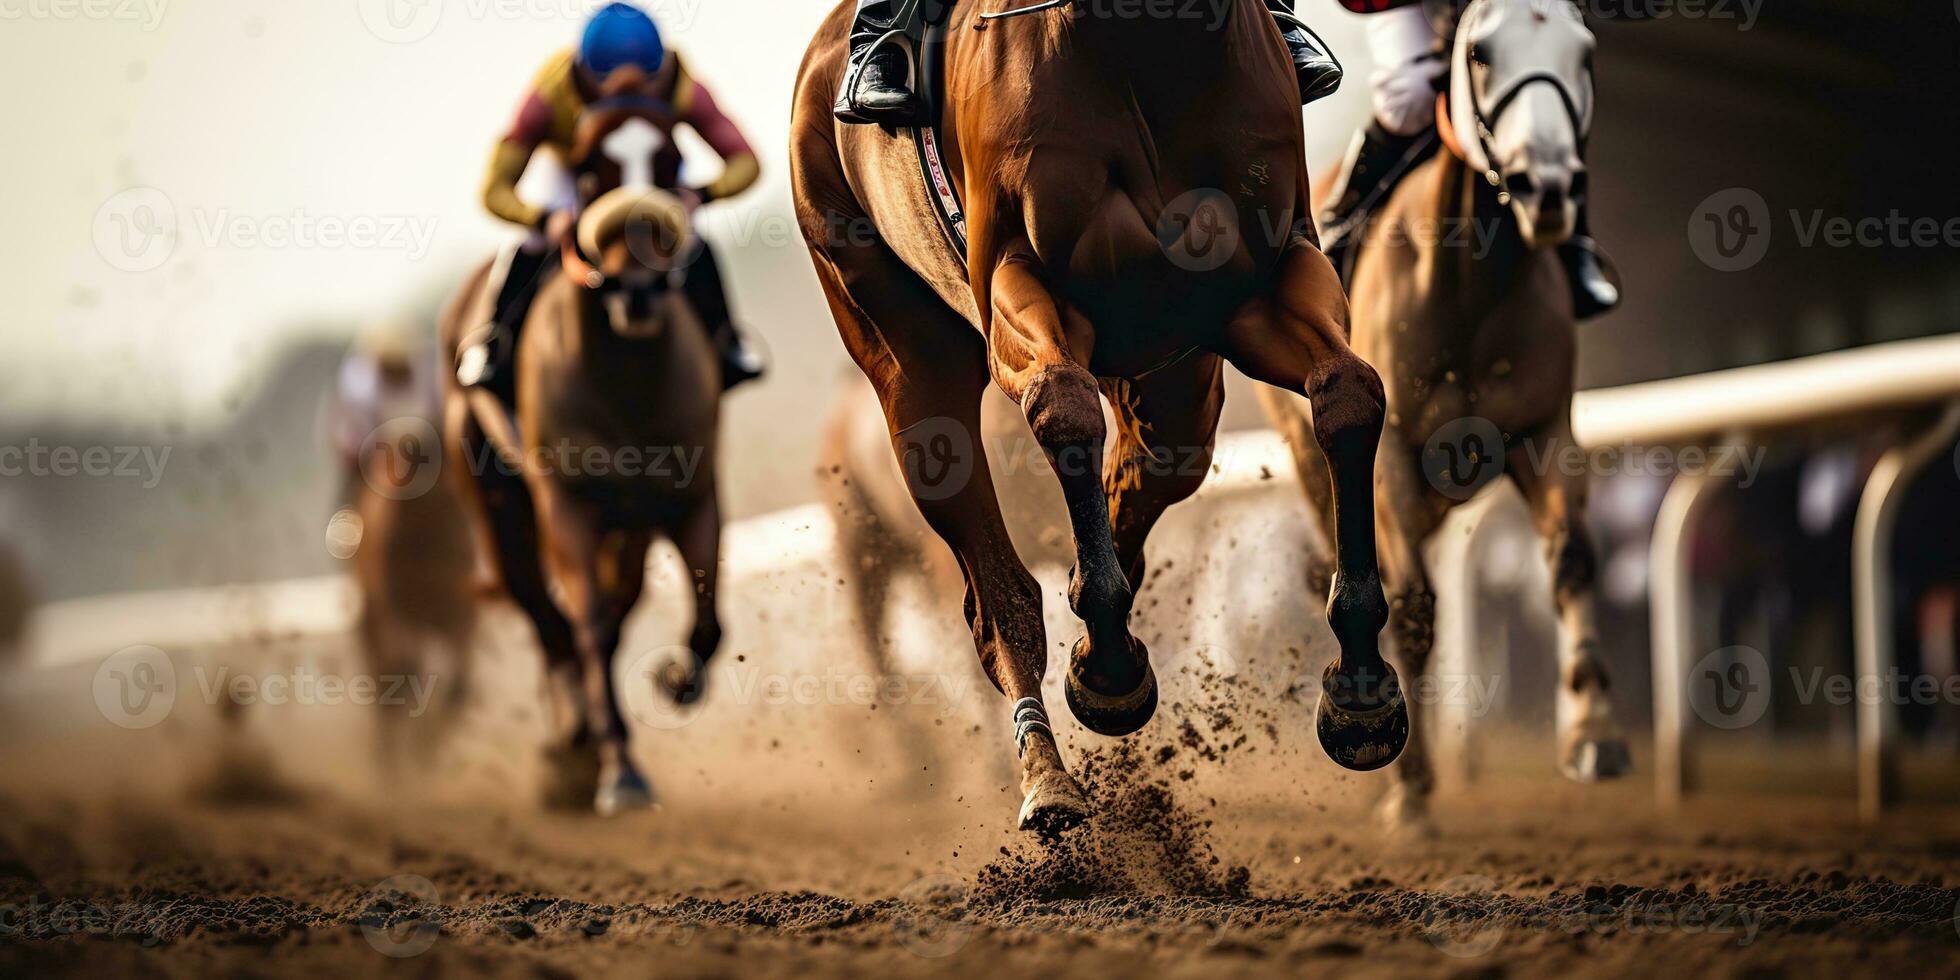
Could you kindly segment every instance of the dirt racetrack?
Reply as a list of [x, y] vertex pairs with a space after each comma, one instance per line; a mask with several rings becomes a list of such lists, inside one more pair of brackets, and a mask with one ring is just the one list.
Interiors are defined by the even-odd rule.
[[[16, 739], [0, 815], [0, 897], [10, 915], [0, 940], [0, 970], [11, 976], [74, 973], [245, 975], [302, 971], [715, 976], [1081, 974], [1259, 975], [1328, 970], [1366, 974], [1946, 974], [1960, 964], [1954, 921], [1960, 840], [1930, 812], [1904, 815], [1879, 835], [1856, 831], [1843, 804], [1721, 796], [1697, 802], [1683, 821], [1660, 819], [1640, 782], [1595, 789], [1534, 780], [1448, 796], [1436, 840], [1389, 841], [1373, 826], [1360, 785], [1287, 735], [1176, 703], [1138, 741], [1073, 753], [1102, 810], [1093, 833], [1046, 845], [1009, 830], [1014, 793], [980, 778], [949, 788], [869, 762], [888, 739], [820, 760], [769, 735], [748, 765], [731, 758], [671, 760], [662, 772], [693, 771], [699, 780], [661, 810], [612, 821], [538, 811], [492, 768], [428, 792], [337, 779], [359, 737], [260, 750], [218, 746], [219, 723], [173, 734], [172, 765], [157, 765], [120, 732]], [[290, 773], [311, 752], [326, 757], [319, 773]]]
[[[1263, 526], [1224, 505], [1167, 524], [1160, 570], [1140, 597], [1138, 628], [1156, 660], [1165, 695], [1157, 719], [1135, 738], [1113, 743], [1057, 717], [1065, 753], [1100, 808], [1090, 827], [1053, 845], [1016, 833], [1003, 700], [984, 683], [956, 624], [918, 624], [900, 634], [908, 674], [870, 685], [851, 628], [834, 621], [835, 578], [800, 567], [737, 585], [729, 600], [731, 635], [698, 715], [635, 709], [636, 748], [665, 805], [608, 822], [536, 806], [537, 660], [508, 609], [489, 616], [471, 707], [448, 751], [428, 765], [377, 766], [369, 738], [370, 707], [273, 699], [271, 680], [346, 674], [358, 665], [343, 636], [262, 634], [233, 644], [170, 650], [179, 696], [160, 724], [121, 728], [100, 684], [111, 663], [91, 661], [12, 674], [0, 689], [0, 974], [213, 975], [305, 973], [696, 976], [927, 975], [1259, 976], [1327, 971], [1364, 975], [1948, 975], [1960, 966], [1960, 826], [1951, 807], [1909, 806], [1876, 831], [1859, 830], [1848, 797], [1819, 777], [1828, 754], [1751, 744], [1734, 764], [1763, 769], [1774, 754], [1799, 769], [1781, 796], [1723, 777], [1676, 818], [1656, 810], [1646, 758], [1630, 782], [1585, 788], [1553, 776], [1549, 726], [1513, 724], [1481, 731], [1483, 778], [1440, 794], [1434, 839], [1386, 837], [1371, 812], [1387, 778], [1338, 770], [1312, 741], [1308, 679], [1332, 648], [1296, 581], [1294, 517]], [[669, 580], [628, 643], [649, 650], [674, 629]], [[1045, 581], [1053, 645], [1074, 637], [1056, 582]], [[224, 693], [243, 676], [251, 704]]]

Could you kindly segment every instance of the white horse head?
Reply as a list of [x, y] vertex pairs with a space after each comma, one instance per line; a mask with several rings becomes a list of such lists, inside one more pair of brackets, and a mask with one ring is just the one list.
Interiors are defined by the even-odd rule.
[[1589, 184], [1583, 150], [1594, 114], [1593, 54], [1596, 42], [1574, 0], [1471, 0], [1460, 17], [1451, 65], [1450, 123], [1469, 165], [1490, 179], [1517, 216], [1526, 245], [1534, 248], [1553, 247], [1571, 238]]

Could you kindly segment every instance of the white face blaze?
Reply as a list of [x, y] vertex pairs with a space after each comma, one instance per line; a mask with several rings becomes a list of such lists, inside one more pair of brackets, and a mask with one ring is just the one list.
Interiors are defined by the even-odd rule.
[[601, 144], [601, 151], [619, 166], [622, 172], [622, 187], [635, 190], [652, 188], [654, 184], [654, 158], [667, 144], [667, 136], [646, 119], [635, 118], [627, 121], [605, 137]]

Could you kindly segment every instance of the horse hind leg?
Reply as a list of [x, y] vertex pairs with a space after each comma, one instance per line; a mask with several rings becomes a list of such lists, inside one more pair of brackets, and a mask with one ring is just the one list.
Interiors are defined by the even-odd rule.
[[1328, 601], [1328, 620], [1341, 651], [1323, 676], [1316, 728], [1325, 752], [1345, 768], [1364, 771], [1385, 767], [1402, 752], [1409, 734], [1408, 712], [1395, 671], [1381, 656], [1377, 636], [1390, 618], [1376, 557], [1373, 493], [1374, 462], [1384, 422], [1385, 397], [1378, 374], [1345, 343], [1346, 301], [1333, 269], [1321, 252], [1297, 240], [1281, 259], [1273, 297], [1254, 299], [1228, 323], [1222, 345], [1228, 360], [1253, 379], [1308, 398], [1311, 405], [1314, 436], [1327, 462], [1334, 505], [1333, 536], [1337, 570]]
[[980, 659], [992, 682], [1012, 703], [1023, 800], [1019, 820], [1021, 829], [1051, 834], [1083, 822], [1090, 814], [1088, 799], [1064, 765], [1042, 702], [1041, 683], [1047, 661], [1039, 586], [1021, 562], [1004, 525], [981, 438], [980, 403], [988, 378], [985, 348], [977, 334], [891, 253], [879, 245], [838, 248], [814, 238], [810, 243], [820, 281], [845, 344], [878, 393], [907, 487], [927, 524], [954, 551], [965, 585], [965, 614]]
[[[1085, 633], [1074, 645], [1064, 682], [1068, 702], [1079, 723], [1100, 734], [1117, 737], [1138, 731], [1154, 714], [1159, 692], [1146, 647], [1129, 632], [1128, 617], [1134, 603], [1134, 587], [1116, 551], [1103, 467], [1106, 432], [1097, 379], [1074, 357], [1060, 307], [1041, 279], [1032, 256], [1012, 254], [999, 265], [991, 285], [991, 367], [997, 383], [1021, 407], [1032, 432], [1060, 482], [1069, 513], [1076, 555], [1069, 591], [1071, 609], [1084, 623]], [[1069, 324], [1079, 341], [1093, 343], [1080, 321]]]

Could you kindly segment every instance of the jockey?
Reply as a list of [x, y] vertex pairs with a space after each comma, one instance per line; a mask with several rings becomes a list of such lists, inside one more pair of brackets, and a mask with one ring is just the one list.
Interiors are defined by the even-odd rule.
[[[549, 209], [521, 199], [516, 188], [538, 148], [547, 148], [568, 165], [580, 115], [615, 70], [633, 65], [649, 76], [645, 95], [664, 102], [723, 159], [722, 175], [704, 187], [679, 187], [677, 154], [669, 165], [656, 166], [655, 180], [663, 186], [704, 203], [731, 197], [751, 187], [760, 175], [757, 157], [735, 124], [721, 110], [709, 90], [691, 74], [679, 53], [667, 51], [656, 24], [645, 13], [628, 3], [611, 3], [591, 16], [577, 50], [560, 52], [547, 63], [522, 101], [512, 125], [496, 147], [482, 190], [483, 205], [494, 215], [532, 232], [508, 262], [493, 267], [491, 287], [497, 294], [492, 323], [477, 332], [460, 356], [456, 376], [466, 386], [484, 384], [507, 366], [526, 315], [558, 243], [571, 225], [573, 194], [567, 186]], [[764, 369], [733, 323], [715, 252], [702, 240], [700, 254], [688, 268], [684, 288], [693, 307], [714, 338], [721, 357], [725, 388], [759, 377]]]
[[[1340, 0], [1351, 11], [1368, 14], [1367, 39], [1374, 66], [1371, 77], [1373, 117], [1351, 151], [1332, 206], [1319, 216], [1324, 250], [1345, 276], [1346, 257], [1370, 213], [1387, 200], [1398, 179], [1435, 148], [1436, 98], [1449, 85], [1448, 32], [1433, 25], [1425, 4], [1409, 0]], [[1619, 304], [1619, 290], [1607, 276], [1598, 243], [1591, 237], [1586, 203], [1581, 200], [1576, 234], [1558, 250], [1571, 280], [1576, 313], [1581, 320], [1609, 312]]]
[[[351, 528], [351, 541], [358, 542], [360, 522], [357, 509], [364, 473], [363, 453], [372, 448], [369, 441], [385, 425], [399, 418], [427, 421], [432, 432], [441, 418], [440, 377], [433, 349], [422, 340], [422, 332], [406, 321], [384, 320], [362, 328], [339, 367], [323, 419], [324, 433], [336, 465], [337, 487], [330, 529]], [[428, 452], [438, 452], [438, 446], [427, 447]]]
[[[905, 47], [895, 43], [876, 44], [892, 28], [902, 0], [859, 0], [851, 33], [850, 59], [833, 112], [845, 123], [873, 123], [895, 126], [916, 125], [924, 121], [925, 102], [908, 83], [912, 66]], [[1292, 11], [1293, 0], [1264, 0], [1278, 22], [1295, 66], [1303, 105], [1334, 93], [1343, 78], [1339, 63], [1326, 51], [1324, 45]], [[921, 0], [929, 10], [936, 7], [941, 17], [953, 0]]]

